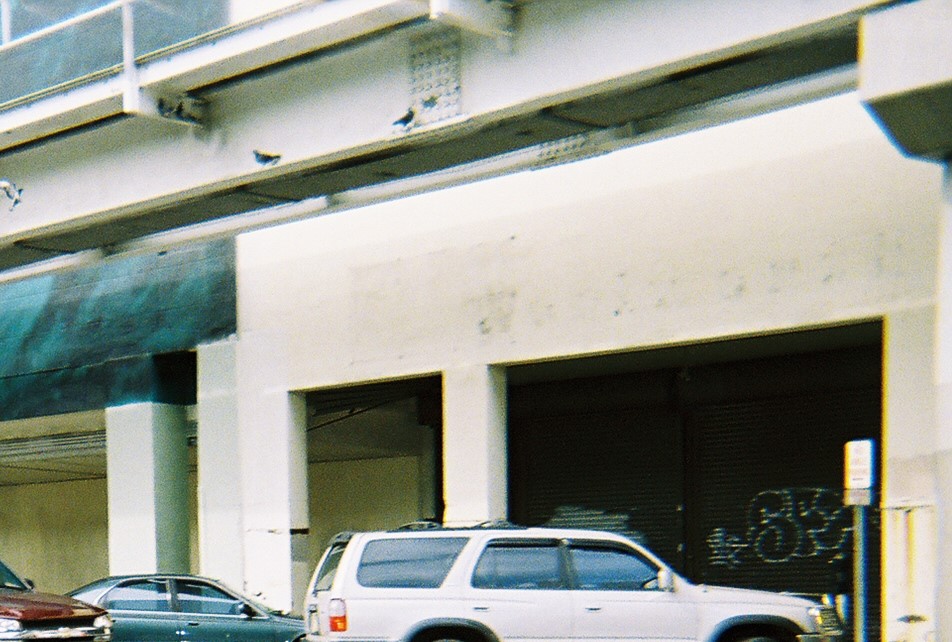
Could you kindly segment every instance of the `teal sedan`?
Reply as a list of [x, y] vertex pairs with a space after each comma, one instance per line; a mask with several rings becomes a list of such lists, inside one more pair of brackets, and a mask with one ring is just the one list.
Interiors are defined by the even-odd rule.
[[70, 592], [71, 597], [106, 609], [114, 620], [112, 642], [301, 642], [305, 634], [303, 620], [273, 610], [211, 579], [189, 575], [151, 574], [132, 576], [117, 576], [101, 579]]

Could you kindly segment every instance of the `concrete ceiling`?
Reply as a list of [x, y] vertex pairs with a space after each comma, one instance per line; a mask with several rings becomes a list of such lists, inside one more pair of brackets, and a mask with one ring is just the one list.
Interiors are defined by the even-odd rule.
[[3, 436], [0, 446], [0, 486], [51, 482], [84, 479], [104, 478], [106, 473], [105, 442], [105, 410], [89, 411], [51, 416], [0, 422], [0, 432]]

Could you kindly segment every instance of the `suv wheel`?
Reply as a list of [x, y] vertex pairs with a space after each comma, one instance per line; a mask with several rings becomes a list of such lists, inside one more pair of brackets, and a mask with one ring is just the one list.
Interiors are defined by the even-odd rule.
[[485, 642], [484, 638], [474, 631], [454, 630], [450, 631], [442, 630], [423, 632], [414, 638], [413, 642]]

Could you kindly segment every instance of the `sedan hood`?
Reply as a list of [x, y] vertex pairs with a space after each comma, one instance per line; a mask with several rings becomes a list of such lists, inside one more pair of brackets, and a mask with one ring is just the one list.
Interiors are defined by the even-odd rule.
[[65, 596], [35, 592], [0, 590], [0, 617], [29, 621], [35, 620], [66, 619], [77, 617], [94, 617], [105, 612], [101, 609]]

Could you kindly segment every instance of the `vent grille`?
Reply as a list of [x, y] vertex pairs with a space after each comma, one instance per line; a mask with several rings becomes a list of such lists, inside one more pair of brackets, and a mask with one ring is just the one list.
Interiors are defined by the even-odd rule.
[[29, 438], [17, 439], [0, 441], [0, 464], [4, 464], [27, 461], [48, 460], [69, 457], [104, 454], [106, 449], [106, 436], [105, 431], [68, 433]]

